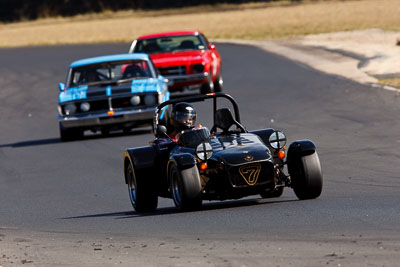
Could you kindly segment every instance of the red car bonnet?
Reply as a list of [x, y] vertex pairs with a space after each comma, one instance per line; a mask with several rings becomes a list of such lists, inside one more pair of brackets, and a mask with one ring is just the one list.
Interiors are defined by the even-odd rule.
[[170, 66], [171, 65], [183, 65], [197, 63], [201, 63], [204, 59], [204, 57], [207, 52], [204, 50], [197, 50], [193, 51], [187, 51], [173, 52], [163, 53], [151, 54], [150, 56], [154, 63], [157, 67], [166, 65]]

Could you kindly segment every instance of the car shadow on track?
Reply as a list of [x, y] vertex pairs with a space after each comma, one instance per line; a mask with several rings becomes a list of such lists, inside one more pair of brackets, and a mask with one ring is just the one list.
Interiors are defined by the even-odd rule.
[[182, 213], [201, 212], [208, 211], [225, 209], [246, 207], [267, 204], [272, 204], [293, 202], [300, 201], [297, 199], [274, 199], [256, 199], [236, 200], [219, 202], [215, 202], [207, 203], [203, 204], [201, 209], [192, 211], [180, 211], [174, 207], [158, 208], [155, 212], [138, 213], [134, 211], [128, 211], [109, 213], [86, 215], [69, 217], [61, 218], [62, 219], [80, 219], [102, 217], [115, 217], [115, 219], [127, 219], [140, 217], [155, 216], [159, 216], [173, 214]]
[[17, 148], [26, 147], [45, 145], [63, 143], [79, 142], [82, 141], [92, 140], [104, 138], [112, 138], [126, 136], [131, 136], [147, 134], [151, 133], [153, 131], [150, 129], [136, 129], [127, 133], [121, 132], [119, 132], [111, 133], [106, 136], [99, 134], [95, 134], [84, 136], [83, 138], [79, 139], [73, 141], [63, 142], [58, 138], [51, 138], [45, 139], [31, 140], [13, 143], [0, 145], [0, 148], [7, 147]]

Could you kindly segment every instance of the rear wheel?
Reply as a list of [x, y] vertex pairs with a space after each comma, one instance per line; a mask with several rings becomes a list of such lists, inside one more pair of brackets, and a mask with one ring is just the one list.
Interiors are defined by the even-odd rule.
[[296, 165], [294, 173], [290, 173], [292, 182], [292, 186], [295, 193], [298, 198], [302, 200], [307, 199], [313, 199], [319, 197], [322, 191], [323, 178], [322, 173], [321, 167], [319, 159], [317, 152], [314, 152], [313, 154], [302, 157], [296, 161]]
[[214, 83], [212, 81], [212, 77], [209, 75], [207, 79], [207, 82], [201, 85], [201, 86], [200, 90], [201, 94], [205, 94], [214, 92]]
[[110, 130], [107, 128], [102, 128], [101, 130], [101, 134], [105, 137], [109, 136], [110, 134]]
[[199, 173], [196, 166], [183, 170], [179, 170], [175, 164], [171, 164], [169, 174], [170, 183], [170, 187], [172, 192], [172, 196], [176, 207], [182, 211], [200, 209], [202, 204], [201, 193], [201, 186]]
[[158, 197], [152, 185], [150, 180], [147, 179], [142, 175], [135, 171], [134, 167], [133, 167], [132, 163], [129, 163], [126, 172], [128, 187], [129, 195], [131, 203], [136, 212], [148, 212], [156, 210], [158, 203]]

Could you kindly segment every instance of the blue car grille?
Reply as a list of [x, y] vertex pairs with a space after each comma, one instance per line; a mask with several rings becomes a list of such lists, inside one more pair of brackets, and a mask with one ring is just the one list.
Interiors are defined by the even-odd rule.
[[[105, 100], [91, 101], [89, 101], [90, 105], [90, 110], [93, 111], [108, 110], [109, 108], [108, 100], [106, 98]], [[79, 108], [79, 112], [83, 112], [80, 110]]]

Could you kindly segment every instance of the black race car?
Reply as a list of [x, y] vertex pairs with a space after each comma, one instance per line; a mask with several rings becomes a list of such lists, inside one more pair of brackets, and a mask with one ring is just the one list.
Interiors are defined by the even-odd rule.
[[[321, 195], [323, 181], [321, 167], [315, 144], [309, 140], [300, 140], [292, 142], [285, 153], [286, 136], [280, 131], [271, 128], [251, 131], [247, 131], [240, 122], [239, 108], [235, 100], [229, 95], [222, 93], [212, 93], [210, 94], [174, 99], [164, 102], [157, 107], [154, 122], [154, 128], [156, 139], [147, 146], [126, 149], [123, 161], [125, 181], [128, 186], [131, 203], [137, 212], [143, 212], [154, 211], [157, 207], [159, 197], [172, 198], [177, 208], [181, 210], [191, 210], [200, 208], [203, 200], [217, 200], [236, 199], [252, 195], [260, 195], [264, 198], [278, 197], [282, 195], [284, 187], [292, 187], [298, 199], [314, 199]], [[177, 141], [173, 140], [167, 133], [167, 127], [158, 123], [158, 119], [163, 108], [182, 102], [190, 103], [204, 101], [211, 98], [213, 105], [214, 122], [210, 131], [205, 127], [198, 128], [182, 131]], [[229, 100], [233, 107], [234, 117], [228, 108], [217, 108], [217, 100], [222, 98]], [[284, 173], [285, 164], [289, 174]]]

